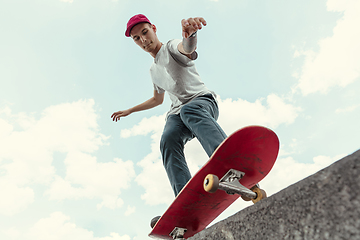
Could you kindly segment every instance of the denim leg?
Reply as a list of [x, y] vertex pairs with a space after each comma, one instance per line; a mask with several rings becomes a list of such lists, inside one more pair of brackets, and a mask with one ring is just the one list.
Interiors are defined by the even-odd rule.
[[191, 178], [191, 175], [186, 162], [184, 154], [184, 146], [187, 141], [191, 140], [194, 136], [188, 128], [184, 124], [181, 119], [179, 115], [170, 115], [167, 120], [161, 139], [160, 144], [160, 149], [162, 154], [163, 162], [165, 168], [172, 187], [175, 195], [176, 196]]
[[201, 96], [196, 98], [189, 103], [185, 105], [181, 108], [180, 115], [182, 121], [187, 127], [197, 138], [208, 155], [210, 157], [216, 149], [225, 139], [227, 137], [225, 133], [216, 121], [219, 115], [217, 103], [210, 93], [207, 95]]

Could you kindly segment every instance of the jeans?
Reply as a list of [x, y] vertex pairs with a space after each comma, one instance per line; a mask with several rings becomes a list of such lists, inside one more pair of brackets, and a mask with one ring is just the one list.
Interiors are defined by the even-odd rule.
[[217, 103], [211, 94], [207, 94], [196, 98], [181, 108], [180, 114], [174, 115], [169, 115], [160, 142], [160, 148], [163, 160], [163, 163], [175, 195], [176, 196], [191, 178], [191, 175], [186, 162], [184, 154], [184, 145], [195, 136], [199, 141], [209, 157], [212, 155], [212, 154], [227, 136], [216, 121], [219, 114]]

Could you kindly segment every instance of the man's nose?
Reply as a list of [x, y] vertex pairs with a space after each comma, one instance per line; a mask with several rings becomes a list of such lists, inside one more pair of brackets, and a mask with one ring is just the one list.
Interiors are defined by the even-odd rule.
[[145, 36], [141, 36], [140, 38], [143, 44], [146, 40]]

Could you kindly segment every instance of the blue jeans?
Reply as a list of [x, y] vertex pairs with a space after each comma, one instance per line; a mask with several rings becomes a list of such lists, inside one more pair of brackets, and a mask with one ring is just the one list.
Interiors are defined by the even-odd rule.
[[170, 115], [167, 120], [161, 139], [160, 148], [162, 154], [163, 162], [165, 168], [175, 195], [176, 196], [191, 178], [191, 175], [186, 162], [184, 154], [184, 145], [195, 136], [199, 141], [209, 157], [227, 136], [216, 121], [219, 114], [217, 103], [210, 93], [196, 98], [181, 108], [180, 114], [174, 115]]

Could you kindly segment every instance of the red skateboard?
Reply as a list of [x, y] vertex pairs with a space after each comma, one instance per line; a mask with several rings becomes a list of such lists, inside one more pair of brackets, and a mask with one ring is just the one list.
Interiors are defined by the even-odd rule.
[[229, 136], [216, 150], [210, 158], [205, 164], [186, 185], [178, 195], [170, 206], [158, 221], [149, 235], [151, 237], [166, 239], [186, 239], [201, 231], [237, 199], [241, 196], [245, 200], [251, 200], [255, 203], [266, 196], [265, 190], [259, 189], [257, 184], [269, 173], [275, 162], [279, 151], [279, 142], [278, 138], [274, 132], [267, 128], [258, 126], [250, 126], [241, 129]]

